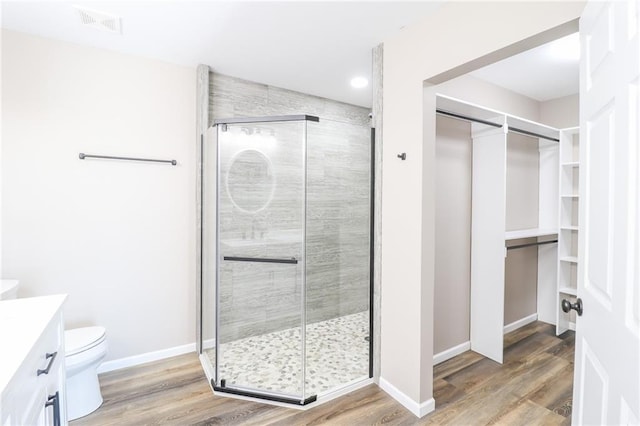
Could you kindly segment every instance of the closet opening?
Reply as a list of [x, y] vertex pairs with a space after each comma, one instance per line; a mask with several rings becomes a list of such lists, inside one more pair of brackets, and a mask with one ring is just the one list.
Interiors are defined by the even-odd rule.
[[[573, 356], [575, 312], [564, 313], [562, 301], [575, 302], [577, 278], [579, 151], [578, 61], [542, 60], [545, 53], [578, 37], [572, 34], [470, 73], [428, 87], [428, 94], [435, 94], [435, 105], [425, 98], [425, 106], [432, 108], [435, 118], [435, 274], [434, 297], [434, 395], [438, 409], [462, 403], [462, 396], [488, 387], [498, 389], [523, 378], [521, 398], [530, 398], [544, 382], [559, 389], [546, 409], [564, 417], [570, 417], [573, 379]], [[567, 81], [562, 84], [566, 89], [537, 94], [534, 88], [545, 84], [545, 79], [535, 80], [547, 72], [550, 87], [566, 73]], [[526, 66], [539, 75], [531, 77], [521, 70]]]

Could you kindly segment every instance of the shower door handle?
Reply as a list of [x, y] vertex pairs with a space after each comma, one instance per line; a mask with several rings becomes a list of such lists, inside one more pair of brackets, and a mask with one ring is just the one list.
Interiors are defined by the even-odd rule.
[[294, 257], [290, 258], [266, 258], [246, 257], [224, 256], [222, 260], [228, 261], [249, 262], [268, 263], [291, 264], [297, 264], [298, 260]]

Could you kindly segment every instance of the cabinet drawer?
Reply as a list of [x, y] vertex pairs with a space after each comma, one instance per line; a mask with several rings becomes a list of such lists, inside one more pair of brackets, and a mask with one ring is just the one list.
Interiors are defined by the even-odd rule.
[[61, 314], [57, 314], [44, 330], [39, 340], [33, 347], [12, 379], [9, 386], [2, 396], [2, 417], [0, 425], [23, 425], [40, 424], [40, 420], [46, 413], [44, 409], [48, 397], [58, 391], [64, 389], [64, 357], [63, 334]]

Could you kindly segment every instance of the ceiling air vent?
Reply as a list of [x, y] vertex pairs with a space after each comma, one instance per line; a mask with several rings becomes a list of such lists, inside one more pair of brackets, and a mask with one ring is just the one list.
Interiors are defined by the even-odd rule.
[[121, 34], [121, 18], [115, 15], [93, 10], [78, 6], [73, 6], [78, 12], [80, 20], [83, 25], [114, 33]]

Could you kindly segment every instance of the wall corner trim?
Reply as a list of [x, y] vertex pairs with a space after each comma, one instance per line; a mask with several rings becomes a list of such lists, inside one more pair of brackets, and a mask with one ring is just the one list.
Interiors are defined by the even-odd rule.
[[435, 400], [431, 398], [421, 403], [416, 402], [398, 389], [382, 377], [380, 377], [379, 382], [380, 388], [415, 415], [420, 418], [435, 410]]

